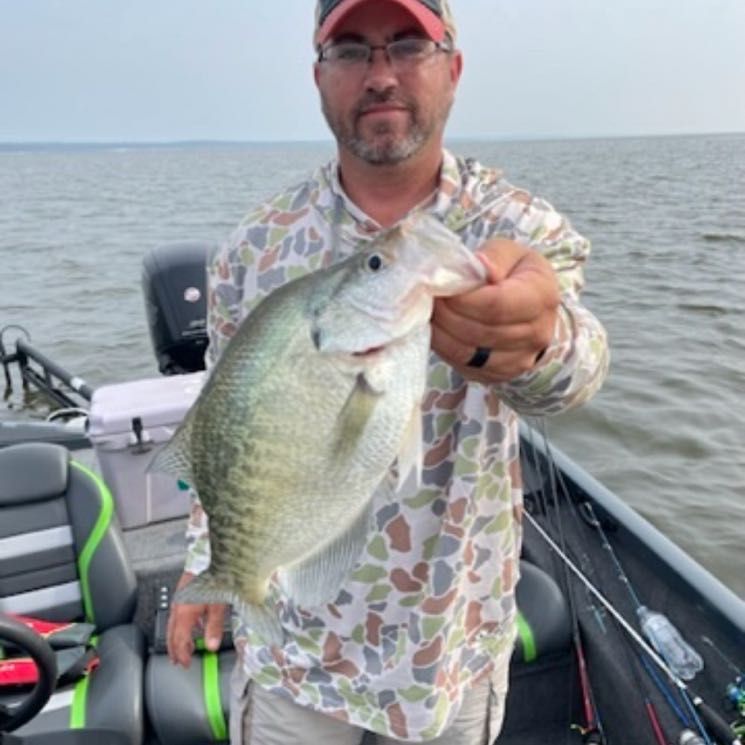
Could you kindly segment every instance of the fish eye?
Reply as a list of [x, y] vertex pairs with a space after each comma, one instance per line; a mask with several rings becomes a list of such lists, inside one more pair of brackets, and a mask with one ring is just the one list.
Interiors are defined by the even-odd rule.
[[371, 271], [376, 272], [383, 266], [383, 260], [379, 254], [372, 254], [367, 260], [367, 266]]

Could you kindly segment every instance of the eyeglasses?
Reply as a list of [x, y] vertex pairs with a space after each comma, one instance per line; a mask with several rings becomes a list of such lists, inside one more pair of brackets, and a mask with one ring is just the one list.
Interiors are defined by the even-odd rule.
[[344, 41], [331, 44], [319, 50], [318, 62], [325, 62], [341, 70], [350, 71], [356, 71], [361, 70], [371, 62], [374, 50], [385, 50], [387, 59], [395, 71], [404, 71], [415, 67], [434, 56], [439, 51], [448, 53], [453, 51], [449, 44], [418, 37], [413, 37], [395, 40], [384, 45], [374, 45], [361, 41]]

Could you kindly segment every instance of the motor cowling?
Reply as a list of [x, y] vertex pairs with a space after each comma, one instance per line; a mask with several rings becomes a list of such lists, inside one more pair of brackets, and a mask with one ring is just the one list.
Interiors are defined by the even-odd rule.
[[206, 267], [208, 259], [216, 248], [214, 244], [202, 242], [182, 242], [162, 245], [154, 248], [147, 253], [143, 261], [142, 283], [146, 315], [154, 351], [160, 372], [167, 375], [189, 373], [204, 369], [204, 356], [208, 341], [206, 330]]

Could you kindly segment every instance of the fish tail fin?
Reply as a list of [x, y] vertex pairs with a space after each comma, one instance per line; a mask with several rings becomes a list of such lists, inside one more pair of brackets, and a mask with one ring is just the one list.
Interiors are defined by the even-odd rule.
[[248, 628], [257, 633], [268, 646], [283, 646], [286, 640], [286, 636], [277, 616], [265, 605], [258, 605], [242, 601], [238, 598], [234, 598], [233, 604], [240, 618], [244, 621]]
[[228, 588], [215, 577], [208, 569], [175, 593], [173, 602], [192, 604], [213, 603], [230, 604], [238, 613], [240, 617], [250, 629], [254, 631], [269, 645], [282, 646], [285, 640], [285, 635], [278, 618], [264, 603], [259, 604], [245, 600], [236, 592]]
[[183, 481], [194, 487], [194, 480], [190, 452], [190, 447], [193, 417], [188, 416], [177, 430], [171, 439], [155, 456], [147, 467], [149, 473], [158, 472], [165, 473]]
[[208, 569], [203, 573], [198, 575], [175, 593], [173, 599], [174, 603], [190, 604], [219, 603], [224, 604], [233, 602], [236, 594], [220, 583]]

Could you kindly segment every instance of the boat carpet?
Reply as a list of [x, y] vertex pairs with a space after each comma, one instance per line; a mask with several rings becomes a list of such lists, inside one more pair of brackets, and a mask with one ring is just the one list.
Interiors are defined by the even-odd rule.
[[576, 669], [571, 651], [565, 652], [527, 664], [521, 663], [513, 664], [510, 675], [510, 683], [502, 731], [496, 741], [497, 745], [550, 743], [558, 745], [579, 742], [570, 724], [579, 720]]
[[580, 733], [569, 730], [557, 724], [540, 726], [530, 730], [510, 734], [504, 733], [495, 741], [495, 745], [577, 745], [583, 741]]

